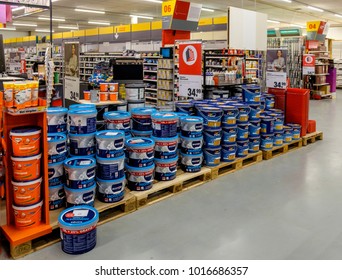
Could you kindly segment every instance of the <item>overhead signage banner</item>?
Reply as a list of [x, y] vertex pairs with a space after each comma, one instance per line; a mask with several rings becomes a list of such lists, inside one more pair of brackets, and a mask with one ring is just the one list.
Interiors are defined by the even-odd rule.
[[65, 70], [64, 93], [65, 99], [73, 100], [74, 101], [78, 101], [80, 97], [80, 90], [79, 55], [79, 42], [64, 42], [64, 60]]
[[304, 54], [303, 57], [303, 75], [310, 75], [315, 74], [315, 65], [316, 59], [315, 55], [311, 54]]
[[287, 54], [288, 50], [286, 49], [268, 49], [267, 52], [266, 62], [267, 66], [266, 73], [266, 87], [271, 88], [286, 88], [287, 72], [287, 67], [286, 63], [287, 59]]
[[307, 27], [306, 25], [307, 33], [307, 39], [310, 40], [315, 40], [323, 42], [325, 39], [327, 35], [329, 29], [329, 25], [327, 22], [321, 21], [309, 21], [311, 22], [307, 22]]

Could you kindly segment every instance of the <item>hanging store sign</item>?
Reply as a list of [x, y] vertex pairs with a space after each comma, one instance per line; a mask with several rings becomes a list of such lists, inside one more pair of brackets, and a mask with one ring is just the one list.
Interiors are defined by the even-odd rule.
[[316, 59], [315, 55], [311, 54], [304, 54], [303, 57], [303, 75], [310, 75], [315, 74], [315, 65]]
[[309, 21], [311, 22], [307, 22], [306, 31], [307, 29], [307, 39], [310, 40], [315, 40], [319, 41], [324, 42], [325, 39], [329, 29], [329, 25], [327, 22], [321, 21]]
[[268, 49], [267, 52], [266, 62], [267, 66], [266, 71], [266, 87], [271, 88], [286, 88], [287, 72], [287, 67], [286, 63], [287, 59], [287, 49]]
[[65, 68], [64, 91], [65, 99], [73, 100], [74, 101], [78, 101], [80, 97], [80, 88], [79, 57], [79, 47], [80, 47], [78, 42], [64, 42], [64, 54]]

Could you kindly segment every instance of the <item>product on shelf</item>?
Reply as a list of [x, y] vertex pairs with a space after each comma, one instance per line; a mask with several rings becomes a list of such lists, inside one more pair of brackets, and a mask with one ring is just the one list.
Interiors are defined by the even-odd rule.
[[13, 179], [16, 181], [20, 181], [25, 182], [35, 180], [39, 178], [41, 174], [41, 168], [40, 170], [41, 162], [41, 154], [37, 155], [28, 157], [11, 157], [13, 168]]
[[25, 157], [32, 156], [36, 155], [40, 153], [40, 146], [41, 128], [39, 127], [17, 127], [19, 128], [15, 128], [10, 131], [10, 137], [12, 141], [13, 156], [20, 157]]
[[18, 82], [3, 82], [4, 89], [5, 107], [10, 108], [22, 109], [31, 107], [35, 107], [39, 105], [38, 98], [38, 93], [39, 81], [22, 81]]
[[155, 158], [155, 172], [154, 177], [156, 180], [163, 181], [168, 181], [172, 180], [176, 178], [177, 167], [178, 163], [178, 157], [176, 154], [176, 157], [169, 159], [159, 159]]
[[48, 134], [47, 143], [48, 141], [48, 163], [50, 164], [55, 163], [62, 162], [66, 159], [67, 153], [67, 138], [65, 134], [58, 133], [60, 134]]
[[139, 137], [133, 137], [135, 138], [128, 139], [125, 144], [126, 146], [127, 159], [127, 163], [129, 166], [136, 167], [144, 167], [153, 165], [154, 153], [154, 149], [155, 143], [152, 139]]
[[114, 203], [119, 201], [123, 199], [125, 194], [125, 190], [126, 180], [125, 176], [115, 180], [102, 180], [98, 178], [96, 178], [97, 184], [97, 197], [101, 202], [108, 203]]
[[124, 169], [125, 157], [123, 154], [122, 156], [114, 158], [106, 158], [96, 157], [97, 167], [97, 172], [96, 170], [97, 178], [104, 180], [115, 180], [123, 177], [124, 175]]
[[40, 202], [29, 206], [24, 207], [12, 205], [14, 213], [15, 226], [19, 229], [26, 229], [31, 228], [40, 224], [41, 220], [42, 209], [43, 201]]
[[172, 112], [165, 112], [161, 111], [155, 113], [151, 115], [152, 123], [152, 134], [154, 137], [163, 138], [173, 137], [177, 136], [177, 128], [178, 118], [177, 114], [176, 114]]
[[66, 177], [66, 183], [67, 187], [74, 189], [78, 189], [87, 188], [93, 185], [95, 181], [95, 177], [96, 163], [95, 159], [90, 157], [73, 157], [64, 161], [64, 165]]
[[67, 132], [67, 118], [68, 110], [67, 108], [55, 107], [51, 107], [47, 109], [48, 129], [48, 133], [56, 133]]
[[124, 155], [124, 153], [125, 133], [123, 131], [117, 130], [105, 130], [96, 133], [96, 138], [97, 156], [103, 158], [114, 158], [119, 157]]
[[86, 106], [82, 106], [80, 104], [78, 108], [69, 109], [68, 116], [70, 124], [70, 133], [79, 134], [84, 134], [95, 133], [96, 131], [96, 122], [97, 112], [96, 108], [91, 108]]
[[152, 114], [156, 113], [158, 111], [154, 108], [152, 107], [146, 107], [142, 108], [134, 108], [132, 111], [132, 130], [139, 131], [150, 131], [152, 134]]
[[119, 130], [124, 132], [126, 137], [130, 134], [131, 124], [131, 113], [122, 111], [117, 111], [115, 112], [108, 112], [104, 113], [103, 117], [105, 121], [107, 130]]
[[41, 190], [42, 178], [38, 178], [40, 179], [33, 180], [33, 181], [21, 182], [12, 181], [11, 183], [13, 188], [13, 192], [14, 204], [18, 206], [26, 206], [35, 204], [39, 202], [41, 198]]
[[127, 185], [130, 190], [137, 191], [143, 191], [151, 189], [153, 185], [154, 175], [155, 165], [152, 160], [152, 165], [151, 165], [144, 167], [135, 167], [128, 165], [126, 165], [126, 169]]

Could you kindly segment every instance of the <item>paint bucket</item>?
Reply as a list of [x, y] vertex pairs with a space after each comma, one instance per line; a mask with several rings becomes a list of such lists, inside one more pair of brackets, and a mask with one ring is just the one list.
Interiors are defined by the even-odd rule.
[[65, 180], [64, 173], [64, 166], [63, 162], [57, 162], [59, 163], [49, 164], [48, 167], [48, 174], [49, 186], [54, 186], [63, 184]]
[[100, 101], [108, 101], [109, 94], [107, 93], [109, 92], [100, 92]]
[[222, 145], [221, 154], [221, 161], [224, 162], [232, 162], [236, 159], [236, 155], [237, 147], [236, 143], [228, 145]]
[[74, 134], [70, 133], [69, 135], [70, 145], [69, 150], [70, 156], [90, 156], [95, 155], [96, 151], [95, 138], [95, 133], [85, 134]]
[[91, 98], [90, 91], [84, 91], [83, 90], [84, 100], [89, 100], [90, 102]]
[[155, 159], [155, 171], [154, 178], [159, 181], [170, 181], [176, 178], [177, 166], [178, 161], [178, 157], [176, 154], [176, 157], [171, 159]]
[[153, 165], [154, 153], [154, 149], [155, 143], [152, 139], [140, 137], [134, 137], [125, 141], [127, 156], [127, 162], [129, 166], [134, 167], [144, 167]]
[[181, 137], [181, 152], [185, 154], [191, 155], [195, 155], [202, 154], [203, 138], [204, 137], [190, 138], [182, 136]]
[[249, 144], [249, 140], [244, 140], [246, 141], [237, 141], [237, 146], [236, 157], [241, 158], [246, 157], [248, 154]]
[[265, 109], [268, 110], [273, 109], [275, 106], [275, 96], [271, 94], [266, 94], [262, 95], [265, 97]]
[[261, 99], [260, 106], [261, 113], [263, 113], [266, 109], [266, 101], [263, 99]]
[[76, 255], [86, 253], [92, 250], [96, 246], [97, 232], [96, 226], [99, 219], [99, 213], [95, 208], [83, 205], [81, 206], [77, 206], [64, 210], [59, 216], [58, 221], [60, 229], [61, 243], [61, 247], [64, 252], [68, 254]]
[[273, 118], [274, 118], [274, 132], [279, 132], [283, 131], [284, 119], [284, 115], [282, 114], [274, 113], [270, 113], [269, 116]]
[[16, 181], [20, 181], [24, 182], [31, 181], [38, 179], [40, 176], [40, 169], [41, 163], [40, 158], [41, 160], [41, 154], [38, 155], [30, 157], [11, 157], [13, 168], [13, 179]]
[[121, 104], [115, 104], [116, 108], [116, 111], [122, 111], [127, 112], [127, 101], [121, 100], [120, 99]]
[[68, 113], [70, 125], [70, 130], [69, 128], [70, 133], [75, 134], [87, 134], [96, 132], [96, 124], [97, 110], [95, 109], [79, 109], [77, 110], [72, 110]]
[[48, 142], [48, 163], [50, 164], [55, 163], [62, 162], [66, 159], [67, 153], [67, 144], [66, 135], [60, 133], [58, 134], [48, 134], [47, 140]]
[[242, 89], [243, 101], [249, 104], [259, 104], [261, 99], [260, 88], [259, 86], [247, 86], [249, 87], [243, 86]]
[[274, 135], [273, 146], [282, 146], [283, 144], [283, 132], [281, 133], [277, 132], [276, 131]]
[[97, 183], [97, 197], [101, 202], [108, 203], [114, 203], [119, 201], [123, 199], [125, 194], [125, 189], [126, 181], [125, 177], [124, 177], [114, 180], [102, 180], [98, 178], [96, 179]]
[[119, 84], [117, 83], [109, 83], [109, 91], [112, 92], [118, 92], [119, 90]]
[[203, 119], [202, 117], [192, 116], [188, 116], [186, 117], [181, 117], [180, 119], [181, 135], [185, 137], [194, 138], [202, 136], [203, 126]]
[[68, 187], [74, 189], [78, 189], [87, 188], [93, 185], [95, 180], [95, 176], [96, 162], [94, 158], [89, 158], [85, 157], [83, 158], [75, 157], [67, 159], [64, 163], [64, 166], [66, 178], [66, 182]]
[[135, 167], [127, 165], [126, 166], [127, 184], [129, 189], [133, 191], [143, 191], [148, 190], [152, 188], [154, 177], [154, 173], [155, 165], [153, 162], [152, 165], [145, 167]]
[[125, 157], [123, 154], [121, 157], [113, 158], [102, 158], [98, 157], [96, 158], [97, 164], [97, 169], [96, 173], [98, 178], [104, 180], [113, 180], [118, 179], [124, 176], [124, 167]]
[[108, 88], [109, 84], [107, 83], [100, 83], [99, 87], [100, 85], [100, 91], [103, 92], [107, 92], [108, 90]]
[[284, 126], [284, 130], [283, 139], [284, 143], [291, 143], [292, 141], [292, 135], [293, 131], [292, 127], [288, 126]]
[[261, 121], [260, 125], [261, 129], [261, 135], [266, 134], [266, 135], [273, 134], [274, 132], [274, 118], [267, 116], [262, 116], [260, 117]]
[[130, 100], [134, 101], [139, 100], [144, 100], [145, 96], [145, 87], [143, 83], [139, 84], [126, 84], [125, 88], [126, 94], [126, 100]]
[[194, 115], [195, 115], [195, 111], [194, 104], [190, 102], [177, 102], [176, 101], [175, 106], [177, 112], [182, 112], [186, 113], [191, 116]]
[[237, 124], [247, 124], [249, 120], [249, 116], [250, 110], [251, 110], [249, 106], [241, 103], [235, 103], [234, 106], [239, 110], [239, 114], [237, 116]]
[[260, 149], [260, 136], [256, 137], [249, 137], [249, 147], [248, 152], [251, 153], [255, 153], [259, 151]]
[[14, 105], [14, 83], [12, 82], [3, 82], [4, 94], [4, 101], [5, 107], [10, 108], [12, 108]]
[[261, 105], [251, 105], [249, 106], [250, 108], [249, 119], [250, 123], [252, 121], [260, 121], [261, 107]]
[[235, 144], [237, 137], [237, 126], [233, 127], [227, 128], [224, 128], [222, 131], [222, 144], [225, 145]]
[[40, 153], [40, 147], [41, 127], [19, 127], [11, 129], [10, 134], [10, 138], [12, 142], [12, 146], [13, 156], [22, 157], [34, 156]]
[[173, 112], [178, 116], [177, 125], [177, 133], [180, 134], [181, 132], [181, 118], [185, 117], [189, 117], [190, 116], [186, 113], [182, 112]]
[[204, 122], [204, 129], [207, 130], [219, 128], [221, 127], [221, 121], [223, 113], [222, 109], [215, 107], [206, 106], [204, 107], [197, 107], [197, 114], [203, 118]]
[[203, 150], [204, 160], [204, 165], [212, 167], [217, 166], [220, 164], [221, 156], [221, 147], [217, 147], [219, 148], [212, 149], [206, 148]]
[[145, 107], [143, 108], [136, 108], [132, 110], [132, 130], [143, 131], [152, 131], [152, 119], [151, 115], [157, 112], [156, 108], [150, 107]]
[[14, 217], [15, 225], [17, 229], [24, 229], [31, 228], [40, 224], [41, 220], [41, 210], [43, 203], [43, 201], [40, 202], [29, 206], [18, 206], [12, 205], [12, 207], [14, 211]]
[[288, 124], [286, 125], [292, 127], [293, 131], [292, 132], [292, 139], [294, 140], [298, 140], [300, 139], [301, 131], [301, 125], [297, 124]]
[[[151, 138], [152, 136], [152, 131], [139, 131], [133, 130], [131, 131], [132, 137], [136, 137]], [[127, 140], [127, 137], [126, 138]]]
[[222, 132], [222, 128], [218, 128], [218, 129], [206, 131], [203, 132], [203, 137], [204, 143], [203, 147], [205, 148], [214, 149], [218, 147], [220, 147], [221, 143]]
[[261, 134], [261, 138], [260, 147], [261, 150], [271, 150], [273, 148], [273, 144], [274, 134]]
[[130, 130], [131, 114], [128, 112], [118, 111], [112, 112], [113, 111], [104, 113], [103, 117], [105, 121], [107, 130], [123, 130], [125, 133]]
[[119, 157], [124, 155], [124, 151], [125, 135], [123, 131], [117, 130], [105, 130], [96, 133], [96, 140], [97, 156], [103, 158], [114, 158]]
[[145, 100], [139, 100], [135, 101], [129, 100], [127, 102], [127, 111], [130, 112], [134, 109], [137, 108], [141, 108], [145, 107]]
[[160, 138], [152, 137], [155, 143], [155, 150], [154, 155], [155, 159], [172, 159], [176, 157], [177, 157], [178, 137], [179, 136], [174, 136], [176, 137], [168, 138]]
[[177, 114], [176, 114], [172, 112], [165, 112], [160, 111], [155, 113], [151, 115], [152, 123], [152, 135], [156, 137], [163, 138], [172, 137], [177, 136], [177, 128], [178, 118]]
[[237, 127], [237, 141], [244, 141], [248, 140], [249, 134], [249, 124], [245, 125], [242, 125], [240, 123]]
[[18, 206], [25, 206], [35, 204], [39, 202], [40, 201], [41, 193], [41, 188], [42, 178], [33, 181], [23, 182], [18, 182], [12, 181], [13, 193], [14, 204]]
[[222, 127], [224, 128], [235, 127], [236, 125], [236, 119], [239, 113], [239, 111], [236, 107], [229, 105], [222, 105], [224, 106], [219, 106], [223, 111], [222, 123]]
[[68, 110], [67, 108], [55, 107], [48, 107], [47, 112], [48, 132], [49, 133], [55, 133], [66, 132], [67, 130], [67, 118]]
[[78, 205], [83, 205], [94, 206], [95, 197], [96, 193], [96, 185], [95, 180], [89, 187], [80, 189], [71, 188], [65, 187], [66, 201], [66, 207], [69, 208]]
[[203, 153], [198, 154], [196, 155], [192, 155], [181, 153], [181, 166], [183, 170], [183, 171], [191, 173], [199, 172], [201, 170], [203, 159]]
[[116, 92], [109, 92], [109, 100], [112, 101], [118, 101], [118, 93]]
[[249, 137], [260, 137], [260, 133], [261, 129], [260, 125], [260, 121], [251, 121], [248, 127], [249, 133]]
[[59, 185], [55, 186], [49, 186], [49, 210], [52, 210], [59, 209], [65, 206], [65, 194], [64, 185]]

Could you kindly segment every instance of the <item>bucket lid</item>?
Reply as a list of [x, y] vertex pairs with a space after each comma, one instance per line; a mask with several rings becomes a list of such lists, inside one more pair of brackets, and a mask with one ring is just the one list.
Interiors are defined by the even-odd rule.
[[155, 143], [162, 142], [178, 142], [179, 137], [177, 136], [165, 138], [161, 138], [152, 136], [151, 138]]
[[131, 113], [124, 111], [113, 111], [111, 112], [107, 112], [103, 114], [103, 118], [105, 119], [112, 120], [123, 119], [130, 118], [131, 117]]
[[39, 159], [41, 158], [41, 154], [37, 154], [39, 155], [24, 157], [13, 157], [12, 155], [11, 160], [14, 161], [26, 161]]
[[42, 177], [39, 178], [35, 180], [22, 182], [11, 181], [12, 185], [21, 186], [25, 186], [33, 184], [40, 183], [42, 182]]
[[48, 134], [47, 139], [48, 142], [55, 142], [66, 141], [66, 135], [64, 134], [57, 133], [59, 134]]
[[189, 114], [185, 112], [173, 112], [180, 118], [189, 116]]
[[181, 121], [184, 122], [190, 122], [190, 123], [192, 122], [197, 123], [199, 122], [203, 124], [203, 118], [198, 116], [189, 116], [185, 117], [181, 117]]
[[94, 158], [88, 157], [74, 157], [67, 159], [64, 161], [64, 165], [65, 167], [74, 168], [83, 168], [93, 166], [95, 166], [96, 162]]
[[283, 129], [288, 131], [292, 131], [293, 129], [291, 126], [285, 125], [284, 124]]
[[109, 183], [114, 184], [112, 183], [117, 183], [122, 182], [126, 179], [125, 174], [123, 177], [118, 179], [112, 180], [104, 180], [97, 177], [96, 176], [96, 181], [98, 182]]
[[69, 111], [69, 115], [82, 115], [97, 114], [97, 110], [94, 108], [82, 108], [78, 109], [74, 109]]
[[292, 127], [293, 128], [301, 128], [301, 126], [302, 125], [298, 124], [289, 123], [285, 125]]
[[203, 152], [202, 152], [199, 154], [193, 155], [187, 154], [180, 152], [182, 153], [180, 153], [182, 158], [185, 157], [190, 157], [194, 158], [199, 157], [203, 157]]
[[183, 139], [189, 141], [198, 141], [203, 140], [203, 136], [197, 137], [193, 137], [189, 138], [191, 137], [186, 137], [182, 135], [181, 134], [181, 139]]
[[94, 181], [95, 182], [91, 185], [85, 188], [76, 189], [74, 188], [70, 188], [66, 186], [64, 186], [65, 190], [67, 190], [71, 192], [78, 192], [78, 193], [82, 192], [86, 192], [91, 190], [95, 188], [96, 188], [96, 182]]
[[125, 88], [145, 88], [145, 85], [142, 83], [139, 83], [135, 84], [126, 84]]
[[213, 112], [217, 113], [221, 112], [222, 114], [222, 109], [217, 107], [211, 106], [205, 106], [203, 107], [199, 107], [199, 110], [207, 112]]
[[43, 205], [43, 201], [39, 201], [41, 202], [32, 205], [22, 206], [17, 206], [13, 204], [12, 205], [13, 209], [15, 210], [22, 211], [31, 210], [37, 207], [41, 207]]
[[171, 163], [176, 162], [177, 164], [178, 160], [178, 154], [175, 158], [169, 159], [158, 159], [156, 158], [154, 159], [155, 163]]
[[58, 219], [59, 225], [62, 227], [72, 227], [77, 228], [81, 226], [84, 227], [93, 225], [97, 223], [99, 219], [99, 215], [98, 211], [94, 208], [89, 206], [83, 205], [79, 206], [75, 206], [71, 208], [69, 208], [61, 212]]
[[147, 147], [154, 146], [155, 144], [155, 143], [152, 139], [140, 137], [133, 137], [133, 138], [126, 140], [126, 146], [131, 147], [135, 147], [139, 146], [140, 147]]
[[63, 184], [58, 184], [60, 185], [53, 186], [49, 186], [49, 189], [62, 189], [63, 188], [64, 190], [65, 185]]
[[157, 112], [157, 110], [155, 108], [151, 107], [139, 107], [137, 108], [133, 108], [132, 111], [132, 116], [133, 114], [140, 115], [151, 115]]
[[154, 119], [160, 119], [169, 120], [173, 120], [178, 119], [178, 117], [175, 113], [171, 112], [164, 111], [160, 111], [155, 113], [150, 116]]
[[134, 167], [127, 164], [125, 164], [125, 169], [128, 170], [132, 170], [140, 172], [144, 172], [149, 171], [152, 169], [153, 170], [155, 169], [155, 165], [154, 162], [151, 166], [143, 167]]
[[[152, 134], [152, 130], [146, 131], [131, 130], [131, 132], [133, 135], [139, 135], [147, 137], [150, 137]], [[135, 136], [137, 137], [139, 136]]]
[[41, 133], [41, 128], [36, 126], [31, 126], [29, 127], [19, 127], [11, 129], [10, 134], [12, 136], [29, 136]]
[[114, 139], [123, 138], [125, 137], [125, 133], [123, 131], [117, 130], [104, 130], [96, 133], [96, 138], [109, 139]]
[[177, 108], [177, 106], [180, 107], [187, 107], [188, 108], [193, 107], [193, 103], [189, 102], [176, 102], [175, 104]]
[[68, 109], [63, 107], [49, 107], [47, 110], [47, 114], [62, 114], [62, 113], [66, 114], [68, 111]]
[[99, 163], [101, 163], [101, 161], [108, 161], [106, 162], [112, 161], [116, 161], [123, 160], [125, 159], [125, 155], [123, 155], [118, 157], [112, 158], [104, 158], [96, 156], [96, 161]]
[[92, 109], [96, 109], [96, 105], [94, 104], [74, 104], [69, 106], [69, 110], [73, 110], [77, 109], [75, 110], [90, 109], [88, 108]]

